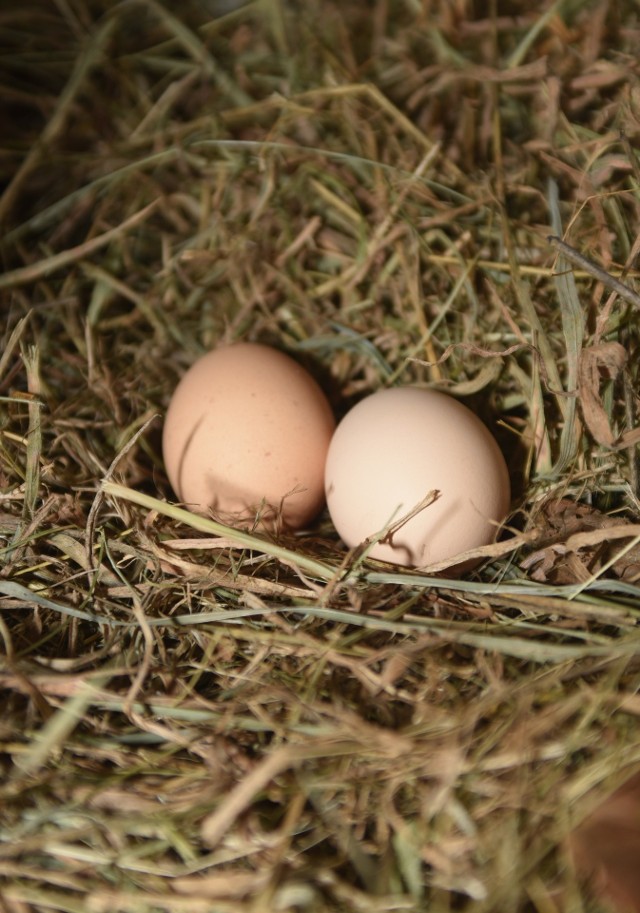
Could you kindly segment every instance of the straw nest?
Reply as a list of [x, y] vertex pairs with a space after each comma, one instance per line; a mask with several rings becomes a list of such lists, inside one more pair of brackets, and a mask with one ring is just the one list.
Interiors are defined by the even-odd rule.
[[[1, 912], [188, 913], [469, 910], [500, 913], [595, 910], [568, 837], [600, 799], [638, 767], [640, 552], [637, 256], [640, 249], [640, 13], [635, 2], [404, 0], [160, 4], [157, 0], [27, 2], [0, 13], [0, 73], [4, 110], [0, 155], [2, 245], [0, 375], [0, 613], [1, 670], [0, 905]], [[450, 580], [445, 568], [396, 569], [345, 552], [326, 515], [298, 536], [244, 537], [180, 509], [164, 475], [159, 443], [163, 413], [178, 379], [198, 355], [223, 341], [265, 341], [291, 353], [319, 377], [338, 415], [368, 392], [400, 382], [435, 386], [469, 403], [494, 430], [512, 469], [514, 500], [504, 533], [472, 575]]]

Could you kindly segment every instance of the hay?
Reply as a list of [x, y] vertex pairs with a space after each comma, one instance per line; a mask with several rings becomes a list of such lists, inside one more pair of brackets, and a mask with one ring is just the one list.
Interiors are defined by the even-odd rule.
[[[1, 671], [0, 911], [235, 913], [242, 911], [595, 911], [567, 852], [567, 834], [616, 783], [638, 768], [640, 561], [637, 260], [640, 217], [640, 13], [632, 0], [531, 4], [400, 0], [348, 3], [209, 0], [169, 9], [156, 1], [28, 3], [0, 14], [4, 124], [0, 153], [2, 243], [0, 377], [0, 634], [4, 647]], [[465, 399], [493, 428], [513, 469], [514, 503], [507, 530], [472, 576], [449, 580], [446, 567], [402, 571], [344, 552], [326, 515], [304, 533], [271, 539], [235, 531], [180, 510], [164, 476], [159, 444], [160, 421], [179, 376], [202, 351], [237, 338], [265, 341], [291, 352], [319, 378], [339, 415], [366, 393], [393, 383], [424, 383]]]

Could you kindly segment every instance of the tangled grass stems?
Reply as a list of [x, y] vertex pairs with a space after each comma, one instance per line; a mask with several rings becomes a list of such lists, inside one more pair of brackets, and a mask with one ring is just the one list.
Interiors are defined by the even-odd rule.
[[[567, 835], [609, 790], [637, 768], [639, 576], [637, 474], [638, 314], [585, 264], [558, 264], [550, 233], [633, 289], [638, 273], [638, 14], [633, 2], [515, 4], [509, 16], [445, 2], [364, 4], [207, 3], [170, 10], [157, 2], [49, 4], [33, 0], [0, 18], [4, 54], [0, 74], [10, 127], [0, 141], [3, 218], [0, 353], [0, 688], [0, 901], [7, 910], [204, 911], [392, 911], [535, 913], [590, 906], [567, 849]], [[364, 394], [396, 382], [440, 388], [467, 401], [494, 430], [513, 470], [514, 504], [507, 530], [474, 573], [455, 580], [446, 569], [389, 569], [342, 548], [325, 514], [298, 536], [246, 536], [176, 508], [163, 470], [155, 415], [163, 413], [179, 376], [202, 351], [237, 338], [264, 341], [290, 352], [317, 375], [339, 416]]]

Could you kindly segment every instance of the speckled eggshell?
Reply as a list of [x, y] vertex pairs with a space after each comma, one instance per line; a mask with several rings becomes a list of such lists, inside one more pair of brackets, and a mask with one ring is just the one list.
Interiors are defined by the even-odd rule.
[[326, 454], [336, 422], [323, 391], [307, 371], [293, 359], [278, 350], [261, 344], [239, 343], [218, 348], [197, 360], [179, 383], [169, 404], [163, 431], [163, 455], [169, 480], [180, 501], [193, 512], [209, 515], [236, 527], [277, 526], [299, 529], [311, 521], [324, 505], [324, 469]]
[[406, 515], [435, 489], [441, 496], [393, 533], [392, 542], [380, 541], [371, 548], [370, 557], [405, 566], [426, 566], [450, 559], [464, 551], [491, 543], [510, 506], [510, 487], [508, 471], [500, 449], [486, 426], [465, 406], [443, 393], [412, 387], [386, 389], [366, 397], [350, 410], [338, 425], [329, 448], [325, 472], [327, 507], [337, 531], [347, 546], [354, 547]]

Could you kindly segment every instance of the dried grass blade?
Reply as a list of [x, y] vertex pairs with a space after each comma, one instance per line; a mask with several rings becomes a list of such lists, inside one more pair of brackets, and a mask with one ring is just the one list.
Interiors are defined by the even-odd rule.
[[245, 778], [240, 781], [216, 810], [204, 819], [201, 828], [202, 839], [211, 847], [219, 842], [231, 825], [254, 798], [272, 779], [292, 767], [297, 767], [305, 761], [319, 758], [348, 756], [357, 752], [361, 747], [355, 740], [334, 739], [322, 739], [310, 744], [298, 744], [281, 746], [264, 758]]
[[133, 162], [116, 169], [87, 183], [48, 206], [8, 232], [0, 240], [0, 247], [14, 244], [26, 235], [39, 233], [55, 223], [62, 221], [63, 217], [89, 196], [115, 189], [119, 182], [148, 169], [152, 170], [162, 165], [167, 165], [179, 158], [185, 158], [185, 150], [171, 148], [166, 150], [137, 159]]
[[[580, 429], [577, 423], [577, 407], [576, 396], [579, 380], [579, 370], [584, 334], [584, 315], [579, 299], [573, 273], [568, 269], [561, 269], [554, 277], [554, 283], [559, 302], [566, 354], [566, 368], [565, 389], [567, 393], [566, 409], [561, 433], [559, 454], [551, 474], [557, 478], [571, 465], [577, 453], [580, 439]], [[550, 179], [548, 192], [551, 219], [554, 229], [558, 234], [561, 226], [557, 183]]]
[[247, 548], [279, 559], [293, 567], [298, 567], [321, 579], [328, 580], [333, 578], [335, 569], [325, 564], [287, 549], [248, 533], [228, 527], [214, 520], [194, 514], [189, 511], [110, 481], [103, 481], [101, 488], [103, 493], [132, 502], [149, 510], [154, 510], [192, 528], [211, 535], [225, 537], [236, 543], [238, 547]]
[[40, 374], [40, 354], [37, 346], [30, 346], [23, 354], [27, 378], [27, 388], [30, 395], [28, 402], [29, 421], [27, 439], [26, 470], [25, 476], [24, 519], [28, 520], [35, 514], [40, 488], [40, 465], [42, 450], [42, 435], [41, 420], [42, 404], [39, 399], [42, 389]]
[[87, 708], [92, 704], [95, 694], [95, 686], [100, 686], [109, 680], [110, 675], [100, 674], [89, 680], [83, 682], [76, 693], [66, 701], [56, 713], [51, 716], [20, 760], [21, 773], [33, 774], [45, 765], [49, 756], [64, 745], [65, 741], [81, 720]]
[[22, 185], [28, 176], [42, 159], [50, 145], [62, 131], [72, 110], [74, 100], [85, 84], [91, 70], [100, 62], [105, 47], [115, 27], [115, 20], [106, 20], [99, 29], [90, 34], [87, 44], [78, 57], [73, 72], [59, 98], [57, 105], [38, 142], [34, 143], [18, 170], [0, 198], [0, 223], [5, 219], [16, 199]]
[[236, 105], [246, 105], [252, 100], [217, 64], [207, 48], [195, 33], [184, 22], [156, 0], [128, 0], [131, 4], [135, 3], [149, 8], [163, 24], [167, 32], [173, 35], [192, 58], [218, 86], [223, 93], [233, 100]]
[[155, 200], [128, 218], [119, 225], [81, 244], [24, 267], [19, 268], [0, 275], [0, 289], [15, 287], [39, 280], [91, 254], [110, 243], [141, 223], [151, 214], [158, 204], [160, 200]]
[[67, 605], [52, 600], [14, 581], [0, 579], [0, 592], [9, 598], [14, 599], [24, 608], [30, 608], [35, 605], [45, 608], [57, 613], [82, 620], [109, 626], [129, 627], [135, 623], [114, 620]]
[[547, 239], [551, 245], [568, 260], [582, 268], [608, 288], [616, 292], [621, 297], [636, 308], [640, 308], [640, 295], [623, 282], [604, 269], [558, 237], [551, 236]]

